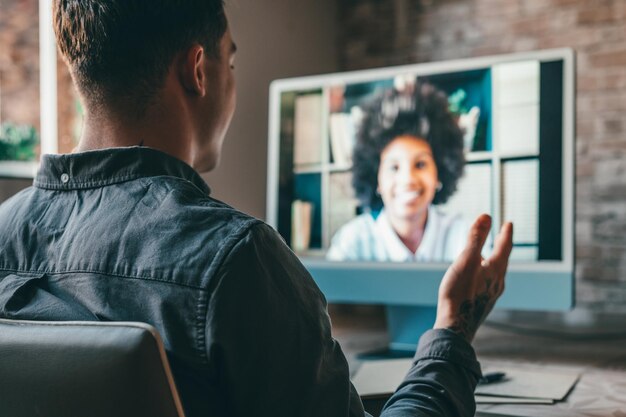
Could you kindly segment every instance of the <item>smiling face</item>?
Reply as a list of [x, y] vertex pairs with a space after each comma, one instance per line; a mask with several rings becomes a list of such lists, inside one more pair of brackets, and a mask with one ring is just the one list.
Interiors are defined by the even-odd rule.
[[434, 199], [438, 184], [438, 174], [431, 147], [425, 140], [412, 136], [399, 136], [391, 141], [381, 152], [380, 163], [378, 171], [378, 189], [384, 204], [385, 210], [390, 219], [406, 221], [417, 220], [426, 214], [429, 205]]

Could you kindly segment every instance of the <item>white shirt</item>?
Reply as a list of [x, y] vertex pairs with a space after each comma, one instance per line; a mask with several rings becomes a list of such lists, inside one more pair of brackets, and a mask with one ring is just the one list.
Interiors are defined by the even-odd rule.
[[326, 255], [328, 260], [381, 261], [404, 262], [441, 262], [454, 260], [463, 249], [467, 240], [468, 226], [460, 215], [448, 215], [429, 205], [426, 226], [422, 240], [415, 254], [407, 248], [395, 232], [384, 210], [380, 212], [379, 216], [375, 219], [368, 213], [362, 214], [341, 227], [332, 239], [330, 248]]

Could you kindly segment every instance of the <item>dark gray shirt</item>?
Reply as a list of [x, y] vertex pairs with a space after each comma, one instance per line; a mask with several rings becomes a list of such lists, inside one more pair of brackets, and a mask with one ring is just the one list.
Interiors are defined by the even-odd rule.
[[[326, 301], [305, 268], [271, 227], [210, 197], [207, 185], [191, 167], [163, 153], [143, 146], [102, 150], [68, 155], [46, 155], [33, 185], [0, 206], [0, 316], [6, 318], [61, 320], [143, 321], [155, 325], [163, 338], [187, 416], [325, 416], [364, 416], [362, 404], [350, 381], [347, 363], [338, 343], [331, 337]], [[386, 407], [383, 416], [472, 416], [475, 408], [473, 394], [480, 370], [471, 346], [450, 330], [432, 330], [422, 337], [413, 369]]]

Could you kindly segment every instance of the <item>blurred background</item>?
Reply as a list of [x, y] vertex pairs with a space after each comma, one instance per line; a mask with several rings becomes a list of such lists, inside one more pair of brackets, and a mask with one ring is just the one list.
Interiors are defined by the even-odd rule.
[[[238, 107], [225, 143], [221, 165], [205, 177], [216, 197], [259, 218], [265, 218], [268, 101], [269, 83], [277, 78], [563, 47], [573, 47], [577, 53], [576, 216], [576, 293], [578, 318], [588, 313], [626, 313], [626, 93], [626, 2], [622, 0], [298, 0], [228, 0], [226, 4], [234, 38], [239, 48], [236, 63]], [[32, 171], [41, 152], [40, 74], [40, 3], [48, 6], [49, 0], [0, 0], [0, 202], [32, 182]], [[58, 115], [55, 145], [59, 152], [71, 152], [80, 135], [82, 111], [65, 65], [57, 58], [56, 73], [56, 104]]]

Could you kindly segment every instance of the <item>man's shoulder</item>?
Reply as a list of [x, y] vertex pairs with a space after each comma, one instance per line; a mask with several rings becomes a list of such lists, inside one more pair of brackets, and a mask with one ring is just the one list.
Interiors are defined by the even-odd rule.
[[[237, 245], [264, 230], [273, 231], [260, 220], [242, 212], [210, 196], [191, 184], [173, 177], [161, 177], [135, 180], [106, 187], [82, 191], [77, 203], [75, 194], [32, 187], [17, 194], [0, 206], [0, 236], [22, 236], [36, 224], [38, 234], [28, 241], [5, 240], [5, 249], [30, 254], [29, 259], [45, 258], [46, 266], [60, 272], [85, 271], [149, 279], [203, 288]], [[72, 247], [73, 257], [64, 257], [57, 247]], [[50, 235], [63, 231], [54, 241]], [[38, 269], [38, 263], [28, 267]], [[9, 258], [5, 263], [14, 264]]]
[[[211, 196], [190, 182], [180, 178], [164, 176], [166, 177], [151, 177], [139, 179], [148, 183], [141, 186], [148, 190], [138, 198], [142, 203], [155, 209], [155, 215], [159, 217], [169, 217], [175, 220], [180, 227], [180, 231], [192, 236], [198, 233], [214, 234], [217, 228], [227, 233], [241, 233], [262, 221], [233, 207], [226, 203]], [[131, 188], [130, 184], [120, 184], [121, 188]]]
[[18, 192], [0, 204], [0, 227], [2, 224], [11, 225], [15, 216], [19, 214], [24, 209], [34, 190], [34, 186], [30, 186]]
[[265, 236], [277, 235], [270, 226], [266, 225], [263, 221], [239, 210], [222, 201], [202, 193], [190, 193], [186, 192], [174, 197], [172, 202], [162, 204], [158, 219], [148, 220], [154, 230], [163, 230], [158, 223], [162, 221], [171, 221], [175, 222], [175, 227], [164, 227], [170, 234], [160, 234], [161, 238], [158, 246], [164, 250], [169, 247], [175, 248], [179, 256], [176, 264], [198, 271], [199, 275], [212, 276], [220, 268], [225, 260], [236, 248], [252, 238], [261, 234]]
[[[197, 233], [205, 235], [212, 240], [216, 240], [219, 235], [219, 240], [222, 241], [230, 237], [236, 239], [240, 239], [252, 232], [260, 226], [265, 225], [263, 221], [257, 218], [237, 209], [222, 201], [212, 197], [207, 196], [202, 198], [181, 202], [181, 213], [179, 214], [180, 220], [183, 224], [187, 223], [184, 227], [194, 227]], [[196, 234], [190, 231], [190, 235]]]

